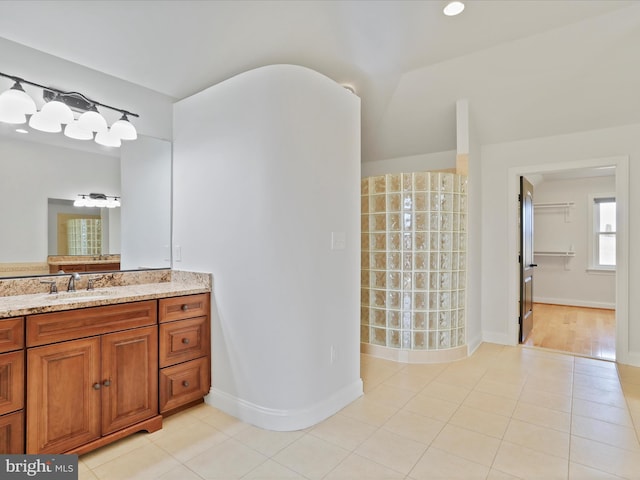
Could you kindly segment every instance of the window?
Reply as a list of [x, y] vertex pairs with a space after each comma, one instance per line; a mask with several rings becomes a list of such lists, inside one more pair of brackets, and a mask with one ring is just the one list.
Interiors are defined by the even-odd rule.
[[593, 257], [592, 268], [597, 269], [615, 269], [616, 261], [616, 201], [614, 196], [593, 196], [593, 227], [592, 231], [593, 241]]

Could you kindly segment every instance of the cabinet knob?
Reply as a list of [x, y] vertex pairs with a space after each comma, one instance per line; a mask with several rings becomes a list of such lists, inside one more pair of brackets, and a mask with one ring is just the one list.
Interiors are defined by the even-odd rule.
[[186, 345], [190, 343], [190, 339], [188, 338], [183, 338], [182, 341], [182, 343]]
[[190, 385], [188, 381], [186, 381], [186, 380], [182, 382], [182, 385], [185, 387], [189, 387], [189, 385]]
[[187, 311], [188, 310], [188, 306], [187, 304], [183, 304], [181, 307], [182, 312], [183, 311]]
[[111, 383], [110, 380], [106, 379], [108, 380], [104, 380], [103, 385], [103, 386], [107, 387], [110, 386]]
[[101, 384], [100, 383], [96, 383], [93, 385], [93, 389], [95, 390], [99, 390], [101, 388]]

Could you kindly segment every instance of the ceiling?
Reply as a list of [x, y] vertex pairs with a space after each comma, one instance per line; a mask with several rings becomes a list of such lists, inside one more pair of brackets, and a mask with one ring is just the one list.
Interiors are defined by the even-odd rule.
[[483, 143], [502, 142], [640, 122], [640, 66], [640, 1], [590, 0], [468, 0], [466, 10], [456, 18], [442, 15], [443, 1], [239, 1], [5, 1], [0, 1], [0, 33], [1, 37], [180, 99], [246, 70], [274, 63], [291, 63], [310, 67], [340, 82], [352, 85], [362, 100], [363, 160], [369, 161], [455, 149], [455, 101], [468, 97], [475, 135]]

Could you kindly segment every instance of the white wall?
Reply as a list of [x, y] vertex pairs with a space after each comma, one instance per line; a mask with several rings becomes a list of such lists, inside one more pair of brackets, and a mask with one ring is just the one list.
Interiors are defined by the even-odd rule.
[[[616, 180], [633, 185], [640, 179], [640, 145], [637, 140], [640, 136], [640, 125], [630, 125], [620, 127], [500, 144], [482, 146], [482, 282], [476, 287], [482, 290], [482, 305], [481, 312], [483, 337], [485, 341], [512, 344], [516, 341], [517, 323], [517, 299], [511, 298], [509, 292], [518, 286], [510, 284], [514, 277], [513, 272], [517, 265], [517, 252], [511, 259], [510, 254], [518, 234], [517, 227], [518, 206], [516, 190], [510, 191], [516, 180], [517, 171], [533, 166], [566, 163], [578, 164], [586, 160], [624, 155], [629, 157], [629, 175]], [[617, 339], [621, 342], [618, 362], [640, 365], [640, 296], [629, 295], [617, 288], [619, 302], [617, 314], [618, 328], [628, 333]], [[637, 245], [640, 240], [640, 227], [635, 210], [640, 208], [640, 190], [631, 188], [628, 192], [628, 205], [619, 205], [619, 215], [629, 217], [628, 224], [618, 226], [628, 232], [629, 245]], [[623, 270], [628, 271], [628, 292], [637, 292], [640, 287], [640, 257], [634, 249], [629, 250], [626, 265], [619, 266], [618, 275]]]
[[110, 195], [120, 195], [120, 164], [118, 158], [24, 141], [0, 139], [0, 262], [46, 262], [47, 254], [48, 227], [47, 222], [48, 198], [74, 200], [79, 193], [101, 192]]
[[536, 208], [534, 215], [534, 251], [557, 251], [573, 249], [576, 257], [553, 257], [536, 255], [535, 260], [538, 265], [535, 272], [534, 301], [546, 303], [603, 308], [615, 308], [615, 272], [589, 272], [591, 256], [589, 239], [591, 236], [589, 219], [592, 213], [588, 196], [596, 194], [610, 194], [615, 192], [615, 176], [545, 181], [534, 186], [534, 203], [574, 202], [574, 206], [569, 209], [566, 216], [564, 208]]
[[456, 151], [445, 151], [436, 153], [415, 155], [362, 163], [362, 178], [373, 176], [379, 176], [387, 174], [437, 170], [455, 168], [456, 164]]
[[[246, 421], [274, 430], [293, 430], [310, 426], [339, 410], [363, 393], [359, 369], [360, 209], [360, 99], [329, 79], [309, 69], [290, 65], [274, 65], [246, 72], [177, 103], [174, 112], [174, 245], [181, 245], [182, 261], [173, 263], [175, 268], [213, 273], [214, 285], [212, 312], [213, 390], [207, 401]], [[346, 234], [345, 249], [331, 250], [332, 231]]]

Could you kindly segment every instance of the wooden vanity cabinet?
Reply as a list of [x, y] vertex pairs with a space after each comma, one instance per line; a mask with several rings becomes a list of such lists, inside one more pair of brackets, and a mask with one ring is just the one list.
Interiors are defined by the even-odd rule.
[[24, 378], [25, 372], [24, 345], [24, 317], [0, 320], [0, 453], [17, 454], [24, 452]]
[[159, 299], [159, 320], [160, 326], [159, 355], [160, 371], [159, 394], [159, 404], [160, 412], [165, 415], [201, 400], [209, 392], [211, 384], [210, 365], [210, 294], [199, 294], [187, 296]]
[[27, 316], [27, 402], [26, 453], [84, 453], [140, 430], [154, 431], [161, 428], [162, 421], [158, 413], [158, 346], [157, 301], [138, 302]]

